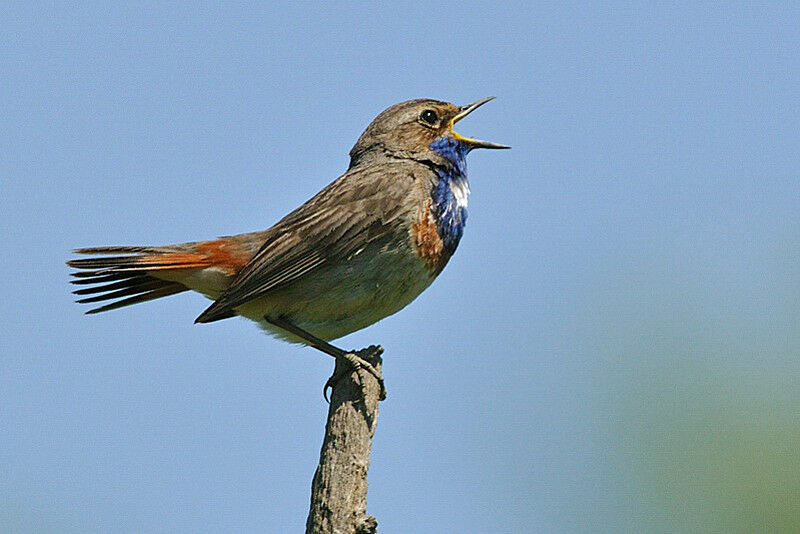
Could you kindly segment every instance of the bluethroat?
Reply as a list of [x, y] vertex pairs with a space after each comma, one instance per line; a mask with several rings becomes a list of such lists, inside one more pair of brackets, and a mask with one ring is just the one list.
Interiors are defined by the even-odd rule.
[[502, 149], [506, 146], [461, 136], [452, 129], [455, 124], [493, 97], [462, 106], [429, 99], [410, 100], [389, 107], [371, 122], [350, 152], [350, 165], [345, 173], [267, 230], [225, 237], [214, 240], [163, 246], [115, 246], [76, 249], [75, 253], [96, 256], [66, 262], [78, 270], [72, 283], [87, 287], [76, 290], [80, 304], [113, 300], [86, 313], [98, 313], [191, 290], [201, 293], [214, 301], [194, 322], [207, 323], [239, 315], [257, 322], [268, 333], [288, 341], [307, 344], [331, 355], [370, 368], [369, 364], [328, 342], [372, 324], [404, 308], [432, 283], [456, 250], [466, 224], [469, 187], [465, 157], [474, 148]]

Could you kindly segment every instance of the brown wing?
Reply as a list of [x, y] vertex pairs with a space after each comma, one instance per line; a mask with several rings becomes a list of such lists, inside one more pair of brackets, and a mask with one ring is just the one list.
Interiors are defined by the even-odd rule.
[[383, 166], [372, 166], [368, 169], [353, 169], [335, 181], [306, 203], [288, 215], [268, 231], [267, 241], [253, 258], [241, 271], [227, 290], [197, 318], [196, 322], [210, 322], [229, 317], [235, 308], [288, 284], [327, 264], [345, 262], [356, 250], [398, 228], [403, 222], [403, 213], [414, 206], [407, 206], [413, 187], [415, 175], [413, 166], [395, 163]]

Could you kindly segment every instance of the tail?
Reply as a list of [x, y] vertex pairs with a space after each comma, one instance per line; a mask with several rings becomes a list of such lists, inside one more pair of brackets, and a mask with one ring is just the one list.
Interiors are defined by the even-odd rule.
[[154, 275], [165, 270], [202, 268], [209, 265], [195, 253], [189, 253], [176, 247], [126, 247], [108, 247], [86, 248], [74, 250], [76, 254], [110, 255], [119, 253], [123, 255], [71, 260], [67, 262], [69, 266], [81, 270], [70, 274], [77, 279], [71, 281], [72, 284], [92, 286], [72, 291], [77, 295], [95, 295], [77, 300], [78, 303], [90, 303], [116, 299], [120, 300], [89, 310], [87, 315], [111, 310], [187, 291], [190, 289], [178, 282], [161, 279]]

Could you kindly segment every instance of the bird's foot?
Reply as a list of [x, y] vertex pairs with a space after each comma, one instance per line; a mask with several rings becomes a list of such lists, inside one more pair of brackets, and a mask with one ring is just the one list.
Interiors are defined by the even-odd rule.
[[336, 357], [336, 363], [334, 371], [330, 378], [326, 382], [323, 391], [324, 398], [329, 402], [328, 395], [328, 390], [333, 388], [341, 379], [355, 370], [359, 376], [362, 392], [362, 397], [366, 396], [366, 380], [365, 372], [371, 374], [378, 382], [380, 390], [379, 395], [379, 401], [385, 400], [387, 394], [383, 377], [376, 367], [376, 364], [380, 363], [380, 356], [384, 351], [383, 347], [373, 345], [355, 352], [345, 352]]

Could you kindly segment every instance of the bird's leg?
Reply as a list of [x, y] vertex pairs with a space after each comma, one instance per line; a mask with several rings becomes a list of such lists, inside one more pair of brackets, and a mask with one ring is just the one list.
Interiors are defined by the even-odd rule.
[[[334, 372], [324, 386], [323, 395], [328, 400], [327, 393], [328, 389], [333, 387], [341, 378], [349, 372], [346, 365], [340, 365], [340, 362], [348, 362], [350, 369], [354, 368], [358, 372], [363, 388], [364, 378], [361, 373], [365, 370], [374, 376], [380, 385], [380, 393], [379, 400], [385, 400], [386, 394], [384, 380], [380, 372], [368, 361], [354, 352], [347, 352], [321, 339], [289, 322], [283, 317], [264, 316], [265, 321], [289, 332], [302, 339], [310, 346], [335, 358], [337, 363]], [[370, 357], [378, 356], [383, 352], [383, 348], [379, 346], [371, 346], [366, 349]]]

